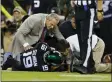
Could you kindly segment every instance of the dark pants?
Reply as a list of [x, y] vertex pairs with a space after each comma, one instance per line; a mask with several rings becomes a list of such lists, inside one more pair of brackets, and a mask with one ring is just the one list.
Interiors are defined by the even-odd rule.
[[[89, 8], [86, 10], [83, 9], [85, 8], [79, 8], [77, 9], [76, 10], [76, 17], [77, 15], [76, 20], [76, 24], [78, 35], [79, 42], [80, 50], [81, 59], [83, 63], [83, 66], [89, 68], [93, 68], [94, 66], [94, 62], [92, 56], [92, 35], [93, 27], [94, 13], [95, 15], [94, 9], [89, 9]], [[80, 15], [78, 18], [79, 13]], [[82, 16], [82, 20], [81, 18]]]
[[100, 36], [103, 40], [105, 43], [105, 49], [104, 54], [108, 54], [112, 53], [112, 16], [111, 18], [107, 18], [100, 22]]

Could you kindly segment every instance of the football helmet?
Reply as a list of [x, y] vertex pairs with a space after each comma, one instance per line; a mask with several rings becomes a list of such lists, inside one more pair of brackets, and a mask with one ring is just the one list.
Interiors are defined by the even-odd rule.
[[62, 55], [59, 51], [53, 50], [55, 51], [48, 52], [44, 55], [44, 59], [45, 63], [47, 63], [49, 65], [56, 66], [61, 64], [63, 60]]

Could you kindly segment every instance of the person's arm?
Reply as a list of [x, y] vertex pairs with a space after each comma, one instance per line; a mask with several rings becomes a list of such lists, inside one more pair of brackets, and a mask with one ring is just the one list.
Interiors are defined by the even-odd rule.
[[103, 0], [97, 0], [97, 17], [100, 22], [103, 18]]
[[27, 37], [35, 25], [37, 23], [38, 23], [36, 19], [38, 18], [39, 20], [39, 17], [35, 18], [36, 17], [32, 16], [30, 17], [25, 20], [17, 31], [17, 34], [16, 32], [15, 36], [20, 43], [21, 44], [22, 44], [25, 49], [26, 50], [30, 48], [33, 48], [28, 44], [30, 43], [26, 42], [25, 37]]
[[54, 32], [54, 34], [58, 40], [65, 39], [59, 30], [58, 26], [56, 26]]
[[97, 0], [97, 10], [102, 10], [103, 6], [103, 0]]
[[69, 74], [70, 70], [71, 58], [72, 56], [71, 49], [69, 48], [67, 49], [66, 50], [67, 53], [66, 58], [66, 62], [68, 67], [67, 71]]

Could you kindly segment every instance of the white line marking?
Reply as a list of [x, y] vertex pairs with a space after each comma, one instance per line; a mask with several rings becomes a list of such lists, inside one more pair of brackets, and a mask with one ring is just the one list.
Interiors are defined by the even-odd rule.
[[[109, 76], [96, 75], [68, 75], [62, 74], [58, 76], [67, 77], [88, 77], [86, 78], [90, 77], [103, 78], [109, 78]], [[110, 77], [111, 79], [111, 76]]]

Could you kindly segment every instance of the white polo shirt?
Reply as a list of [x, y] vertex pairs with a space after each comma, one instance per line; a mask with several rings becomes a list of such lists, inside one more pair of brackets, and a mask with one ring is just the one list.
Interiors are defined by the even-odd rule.
[[[77, 34], [73, 35], [67, 38], [66, 40], [69, 42], [71, 50], [73, 51], [76, 50], [78, 52], [80, 52], [79, 43]], [[92, 35], [92, 50], [94, 48], [98, 41], [98, 37], [96, 35]]]

